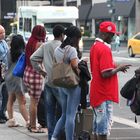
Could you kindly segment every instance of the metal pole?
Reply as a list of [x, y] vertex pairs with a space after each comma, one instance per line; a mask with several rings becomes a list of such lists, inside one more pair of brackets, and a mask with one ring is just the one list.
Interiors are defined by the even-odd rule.
[[51, 5], [53, 5], [53, 0], [51, 0]]
[[115, 5], [114, 0], [112, 0], [112, 12], [111, 21], [114, 22], [115, 20]]
[[115, 20], [115, 4], [114, 0], [107, 0], [107, 7], [109, 7], [109, 11], [108, 11], [111, 17], [111, 21], [114, 22]]
[[64, 4], [62, 5], [67, 6], [67, 0], [64, 0]]

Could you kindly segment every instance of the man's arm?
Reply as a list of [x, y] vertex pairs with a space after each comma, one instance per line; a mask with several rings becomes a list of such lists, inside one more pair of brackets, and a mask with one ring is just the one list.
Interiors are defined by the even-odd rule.
[[43, 45], [39, 48], [31, 55], [30, 60], [33, 67], [33, 68], [45, 77], [46, 75], [46, 73], [43, 69], [42, 64], [44, 57], [44, 52], [43, 54], [44, 48], [43, 50], [44, 45]]
[[111, 77], [113, 75], [120, 71], [125, 72], [123, 73], [127, 72], [127, 68], [128, 70], [131, 65], [120, 65], [115, 68], [114, 69], [102, 72], [102, 77], [105, 78]]

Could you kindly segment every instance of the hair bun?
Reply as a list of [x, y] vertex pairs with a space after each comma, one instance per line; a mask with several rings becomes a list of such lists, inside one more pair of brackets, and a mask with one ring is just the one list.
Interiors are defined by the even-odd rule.
[[78, 28], [75, 26], [71, 26], [69, 27], [65, 30], [65, 34], [66, 36], [71, 38], [74, 37], [81, 37], [81, 33], [79, 29], [80, 28]]

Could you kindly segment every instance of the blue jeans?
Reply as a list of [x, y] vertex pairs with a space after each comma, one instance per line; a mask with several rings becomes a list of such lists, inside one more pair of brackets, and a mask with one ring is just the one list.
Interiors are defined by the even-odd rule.
[[58, 119], [56, 114], [61, 112], [60, 101], [61, 100], [59, 91], [58, 89], [60, 88], [49, 87], [51, 86], [45, 85], [44, 92], [46, 93], [44, 94], [45, 100], [45, 104], [46, 112], [45, 110], [46, 122], [47, 122], [46, 126], [48, 126], [48, 140], [51, 140], [52, 135], [57, 121]]
[[93, 132], [100, 135], [109, 135], [110, 133], [112, 123], [113, 107], [113, 102], [111, 101], [107, 101], [103, 102], [100, 106], [94, 108], [94, 112], [93, 127]]
[[62, 111], [62, 115], [60, 119], [58, 121], [55, 128], [53, 135], [54, 138], [58, 138], [60, 133], [61, 133], [61, 130], [62, 132], [65, 127], [66, 140], [73, 140], [74, 138], [75, 121], [76, 111], [77, 113], [77, 108], [80, 102], [81, 90], [82, 89], [78, 86], [75, 86], [77, 87], [67, 89], [65, 88], [61, 88], [59, 89], [61, 94], [59, 95], [61, 95]]
[[8, 97], [8, 92], [6, 88], [6, 84], [4, 83], [0, 83], [4, 85], [2, 85], [1, 93], [0, 93], [2, 96], [1, 95], [2, 99], [1, 97], [2, 103], [0, 107], [0, 119], [6, 119], [6, 115], [5, 114], [7, 105]]

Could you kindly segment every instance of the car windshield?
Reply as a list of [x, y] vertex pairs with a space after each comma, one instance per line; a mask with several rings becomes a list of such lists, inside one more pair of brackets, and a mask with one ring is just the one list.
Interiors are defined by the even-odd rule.
[[139, 34], [134, 37], [134, 38], [140, 40], [140, 34]]
[[62, 23], [56, 22], [58, 23], [44, 23], [44, 26], [47, 31], [47, 34], [52, 34], [53, 32], [53, 30], [54, 26], [59, 24], [63, 26], [64, 26], [65, 29], [71, 26], [73, 24], [71, 23]]

